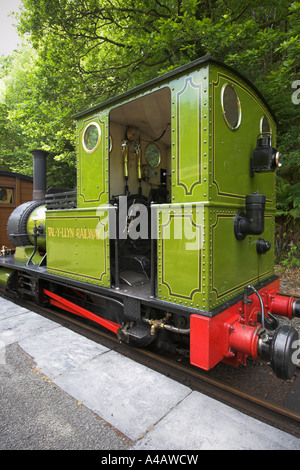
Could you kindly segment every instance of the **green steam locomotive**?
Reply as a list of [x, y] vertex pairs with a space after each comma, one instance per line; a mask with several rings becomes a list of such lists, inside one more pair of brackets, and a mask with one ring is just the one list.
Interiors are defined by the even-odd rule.
[[0, 283], [3, 290], [18, 297], [27, 297], [83, 317], [113, 332], [122, 342], [142, 347], [151, 346], [172, 351], [185, 351], [193, 365], [208, 371], [221, 361], [235, 366], [246, 363], [247, 356], [268, 360], [277, 377], [289, 380], [295, 372], [299, 343], [297, 331], [289, 325], [279, 326], [278, 316], [300, 316], [300, 303], [293, 298], [280, 295], [279, 279], [274, 273], [275, 171], [280, 164], [276, 144], [276, 119], [266, 101], [248, 80], [232, 69], [205, 56], [199, 59], [77, 114], [77, 186], [75, 191], [46, 191], [46, 152], [34, 150], [34, 183], [33, 200], [16, 208], [8, 222], [8, 236], [16, 251], [0, 257]]

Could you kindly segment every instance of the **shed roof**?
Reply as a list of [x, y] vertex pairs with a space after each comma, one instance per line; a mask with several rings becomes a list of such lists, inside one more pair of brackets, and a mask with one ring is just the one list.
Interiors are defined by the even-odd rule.
[[33, 180], [33, 178], [29, 176], [18, 173], [7, 171], [1, 171], [0, 169], [0, 176], [5, 176], [12, 177], [18, 179], [22, 179], [27, 180], [32, 182]]

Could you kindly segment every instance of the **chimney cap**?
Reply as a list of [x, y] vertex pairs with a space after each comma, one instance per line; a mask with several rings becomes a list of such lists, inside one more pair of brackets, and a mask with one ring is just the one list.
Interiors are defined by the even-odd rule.
[[34, 149], [30, 150], [30, 152], [34, 157], [35, 153], [37, 156], [37, 154], [44, 155], [45, 157], [47, 156], [49, 152], [42, 149]]

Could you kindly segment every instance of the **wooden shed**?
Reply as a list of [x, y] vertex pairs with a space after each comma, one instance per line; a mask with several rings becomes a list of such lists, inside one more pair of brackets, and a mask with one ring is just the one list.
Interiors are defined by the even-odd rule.
[[9, 250], [14, 248], [8, 240], [6, 228], [8, 219], [13, 210], [22, 203], [33, 200], [33, 178], [20, 174], [7, 171], [0, 171], [0, 250], [4, 244]]

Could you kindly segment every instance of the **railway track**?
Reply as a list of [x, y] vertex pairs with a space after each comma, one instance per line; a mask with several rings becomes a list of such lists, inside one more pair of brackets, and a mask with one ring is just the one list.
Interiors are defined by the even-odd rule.
[[[191, 389], [207, 395], [223, 403], [257, 419], [300, 438], [300, 411], [294, 411], [243, 391], [209, 375], [205, 372], [192, 366], [188, 363], [179, 362], [179, 359], [170, 358], [166, 355], [161, 355], [145, 349], [141, 349], [125, 345], [119, 342], [117, 338], [110, 333], [99, 328], [85, 323], [80, 319], [73, 317], [66, 313], [50, 308], [42, 307], [30, 301], [18, 301], [12, 300], [17, 304], [59, 323], [64, 326], [128, 357], [169, 377], [190, 387]], [[296, 375], [300, 375], [300, 369], [297, 369]]]

